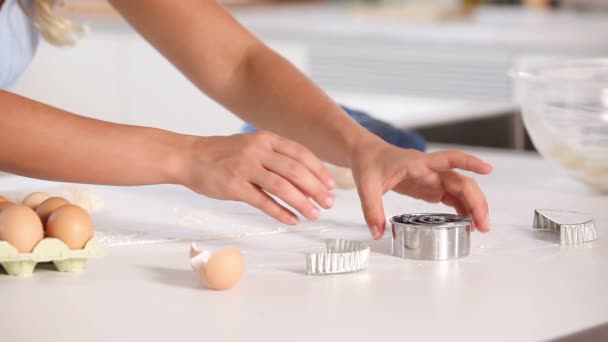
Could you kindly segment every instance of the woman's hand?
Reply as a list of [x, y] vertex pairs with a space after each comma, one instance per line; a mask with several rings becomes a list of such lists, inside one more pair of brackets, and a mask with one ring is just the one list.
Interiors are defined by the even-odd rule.
[[240, 134], [224, 137], [194, 137], [186, 156], [185, 175], [182, 181], [184, 185], [199, 193], [216, 199], [242, 201], [255, 207], [285, 224], [294, 225], [299, 222], [297, 216], [274, 199], [269, 194], [276, 196], [310, 220], [316, 220], [320, 214], [319, 210], [312, 200], [325, 209], [330, 208], [333, 204], [333, 198], [330, 192], [335, 184], [331, 174], [314, 154], [301, 145], [271, 133], [263, 131], [251, 134]]
[[356, 182], [366, 221], [374, 238], [378, 239], [382, 237], [385, 227], [385, 216], [382, 203], [382, 195], [390, 190], [432, 203], [441, 202], [456, 209], [459, 214], [472, 217], [476, 228], [483, 232], [489, 231], [490, 225], [488, 204], [484, 195], [473, 179], [453, 171], [455, 169], [470, 171], [480, 174], [489, 174], [492, 170], [492, 166], [475, 157], [458, 151], [445, 151], [430, 153], [424, 153], [414, 150], [402, 149], [376, 140], [363, 146], [354, 153], [352, 166], [353, 174]]
[[[217, 1], [177, 1], [149, 0], [144, 3], [134, 0], [110, 0], [114, 7], [153, 45], [206, 94], [243, 119], [257, 127], [279, 133], [304, 145], [328, 162], [352, 168], [355, 174], [367, 221], [379, 238], [384, 228], [384, 217], [381, 200], [382, 194], [390, 189], [432, 202], [441, 201], [456, 208], [460, 213], [472, 215], [478, 228], [484, 231], [488, 229], [486, 200], [474, 181], [450, 170], [460, 168], [487, 174], [492, 168], [475, 158], [455, 152], [425, 154], [395, 148], [379, 141], [357, 154], [353, 150], [365, 140], [372, 141], [371, 134], [355, 122], [328, 96], [294, 66], [269, 48], [237, 22]], [[331, 200], [329, 192], [330, 174], [308, 150], [292, 142], [267, 133], [252, 135], [240, 135], [223, 138], [196, 138], [186, 169], [190, 170], [183, 183], [198, 192], [214, 198], [238, 200], [252, 204], [283, 222], [293, 224], [297, 222], [294, 214], [272, 199], [267, 193], [277, 196], [309, 218], [316, 218], [319, 212], [308, 198], [312, 198], [323, 207], [329, 207]], [[222, 34], [205, 34], [218, 31]]]

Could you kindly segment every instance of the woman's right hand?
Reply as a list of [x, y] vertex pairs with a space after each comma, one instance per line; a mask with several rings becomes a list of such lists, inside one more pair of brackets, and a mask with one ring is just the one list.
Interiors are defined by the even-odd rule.
[[313, 153], [300, 144], [266, 131], [261, 131], [250, 134], [240, 134], [223, 137], [195, 137], [189, 146], [182, 172], [181, 183], [196, 192], [214, 199], [242, 201], [255, 207], [285, 224], [294, 225], [299, 222], [298, 217], [290, 210], [269, 195], [275, 196], [311, 220], [318, 219], [320, 211], [313, 201], [323, 208], [328, 209], [333, 205], [333, 198], [330, 190], [336, 185], [331, 173]]

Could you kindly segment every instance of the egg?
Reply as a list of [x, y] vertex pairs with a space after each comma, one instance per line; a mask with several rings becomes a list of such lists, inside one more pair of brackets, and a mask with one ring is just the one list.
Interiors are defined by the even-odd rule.
[[0, 195], [0, 202], [4, 202], [8, 201], [4, 196]]
[[42, 192], [33, 192], [26, 196], [21, 203], [21, 204], [29, 207], [33, 209], [35, 209], [43, 202], [51, 196], [47, 194]]
[[1, 212], [8, 207], [15, 205], [15, 203], [8, 201], [3, 201], [5, 202], [0, 202], [0, 212]]
[[9, 243], [21, 253], [30, 253], [39, 241], [43, 239], [44, 233], [42, 223], [38, 215], [29, 207], [21, 205], [13, 205], [6, 208], [0, 214], [0, 239]]
[[228, 247], [213, 254], [208, 251], [198, 251], [193, 243], [190, 252], [191, 257], [190, 262], [193, 269], [194, 269], [203, 285], [211, 289], [218, 290], [225, 290], [234, 287], [240, 280], [244, 272], [244, 258], [240, 250], [235, 247]]
[[62, 241], [71, 249], [82, 249], [93, 236], [94, 232], [93, 224], [90, 217], [86, 211], [80, 207], [72, 204], [68, 204], [60, 207], [52, 212], [48, 218], [46, 226], [46, 233], [48, 237], [56, 238]]
[[65, 199], [61, 197], [50, 197], [42, 202], [36, 209], [36, 212], [39, 216], [44, 226], [46, 226], [47, 219], [54, 210], [62, 206], [70, 204], [70, 202]]

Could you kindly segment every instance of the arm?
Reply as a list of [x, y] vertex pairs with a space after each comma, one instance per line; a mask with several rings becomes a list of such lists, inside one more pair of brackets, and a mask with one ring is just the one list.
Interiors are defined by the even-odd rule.
[[260, 128], [272, 131], [303, 144], [323, 159], [338, 165], [352, 168], [367, 223], [374, 237], [379, 239], [384, 231], [385, 219], [381, 196], [391, 189], [430, 202], [440, 202], [453, 207], [461, 214], [471, 216], [480, 231], [489, 231], [488, 207], [484, 196], [473, 179], [451, 171], [456, 168], [483, 174], [491, 173], [491, 166], [472, 156], [456, 151], [427, 154], [390, 146], [358, 125], [324, 93], [287, 61], [275, 53], [243, 28], [215, 0], [193, 0], [173, 2], [161, 0], [149, 0], [143, 5], [139, 0], [109, 0], [113, 5], [134, 27], [145, 38], [150, 42], [197, 86], [204, 92], [245, 120]]
[[101, 121], [79, 116], [0, 90], [0, 170], [38, 178], [64, 181], [101, 184], [126, 185], [177, 183], [182, 155], [188, 140], [183, 136], [171, 132], [150, 128], [122, 125]]
[[117, 124], [79, 116], [22, 97], [5, 91], [0, 91], [0, 170], [31, 177], [61, 181], [113, 185], [179, 184], [212, 198], [241, 201], [256, 207], [285, 224], [293, 225], [299, 223], [296, 215], [271, 198], [262, 188], [282, 199], [309, 219], [316, 219], [320, 213], [309, 197], [325, 208], [331, 207], [329, 187], [325, 185], [332, 177], [310, 151], [295, 143], [265, 132], [251, 135], [237, 135], [229, 137], [200, 137], [183, 135], [158, 129]]
[[311, 81], [288, 62], [266, 46], [242, 27], [214, 0], [196, 0], [172, 2], [161, 0], [146, 1], [145, 9], [138, 0], [117, 0], [110, 2], [138, 31], [205, 93], [219, 102], [246, 121], [265, 129], [302, 143], [323, 159], [341, 166], [350, 166], [351, 156], [360, 144], [378, 139], [360, 126]]

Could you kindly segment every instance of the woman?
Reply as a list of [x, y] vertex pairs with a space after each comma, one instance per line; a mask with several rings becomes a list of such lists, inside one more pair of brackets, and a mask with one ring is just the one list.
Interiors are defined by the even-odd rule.
[[[472, 217], [477, 230], [487, 232], [490, 226], [486, 199], [474, 180], [452, 170], [460, 169], [482, 174], [491, 173], [491, 166], [477, 158], [457, 151], [426, 153], [390, 145], [359, 125], [303, 74], [247, 31], [214, 0], [164, 1], [115, 0], [110, 2], [123, 17], [201, 90], [246, 121], [265, 131], [217, 137], [188, 136], [158, 129], [117, 124], [83, 117], [0, 90], [0, 169], [15, 174], [51, 180], [114, 185], [179, 184], [211, 198], [240, 201], [250, 204], [285, 224], [294, 225], [299, 221], [295, 213], [275, 201], [269, 194], [274, 195], [312, 221], [320, 216], [318, 206], [327, 209], [334, 203], [331, 191], [336, 182], [321, 160], [352, 169], [367, 224], [374, 238], [379, 239], [384, 234], [385, 220], [382, 199], [384, 193], [391, 190], [430, 202], [441, 202], [455, 208], [458, 213]], [[30, 50], [37, 38], [23, 13], [16, 15], [17, 0], [5, 0], [0, 11], [0, 27], [13, 27], [12, 37], [0, 38], [0, 79], [8, 83], [12, 74], [31, 59]], [[47, 39], [59, 43], [70, 41], [70, 26], [53, 24], [45, 5], [55, 0], [23, 0], [22, 9]]]

